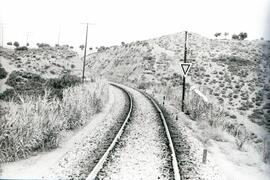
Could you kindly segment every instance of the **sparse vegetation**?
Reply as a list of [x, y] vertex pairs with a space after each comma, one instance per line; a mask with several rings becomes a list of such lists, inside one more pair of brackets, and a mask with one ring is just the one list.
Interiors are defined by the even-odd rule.
[[232, 39], [237, 40], [243, 40], [247, 38], [248, 36], [249, 35], [245, 32], [240, 32], [238, 35], [234, 34], [232, 35]]
[[217, 38], [218, 38], [218, 37], [222, 35], [220, 34], [222, 33], [218, 32], [213, 35]]
[[233, 34], [232, 37], [233, 40], [239, 40], [239, 36], [235, 34]]
[[1, 120], [0, 133], [0, 162], [6, 162], [28, 157], [30, 155], [35, 151], [56, 148], [59, 143], [59, 138], [62, 131], [76, 128], [86, 123], [92, 115], [100, 111], [106, 102], [108, 97], [108, 89], [107, 84], [103, 81], [99, 82], [91, 83], [65, 89], [63, 93], [63, 97], [62, 101], [56, 98], [51, 99], [49, 96], [50, 92], [46, 91], [44, 96], [32, 97], [34, 96], [20, 96], [21, 103], [19, 104], [12, 100], [7, 103], [7, 111]]
[[80, 45], [79, 47], [82, 51], [84, 49], [84, 45]]
[[7, 92], [5, 92], [0, 95], [0, 99], [8, 101], [9, 100], [13, 99], [17, 101], [20, 101], [20, 96], [24, 95], [35, 96], [44, 95], [46, 89], [49, 89], [51, 93], [50, 95], [53, 96], [55, 95], [58, 98], [62, 99], [63, 97], [63, 89], [77, 85], [80, 81], [80, 78], [76, 76], [68, 74], [65, 74], [59, 78], [49, 79], [47, 80], [41, 77], [40, 75], [26, 72], [17, 71], [13, 71], [9, 76], [9, 77], [6, 82], [6, 84], [14, 88], [12, 89]]

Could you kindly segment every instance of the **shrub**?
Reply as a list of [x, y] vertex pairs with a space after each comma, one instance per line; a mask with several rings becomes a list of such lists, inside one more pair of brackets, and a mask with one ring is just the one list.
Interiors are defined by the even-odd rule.
[[221, 36], [221, 33], [219, 32], [217, 33], [215, 33], [214, 36], [217, 37]]
[[28, 47], [24, 46], [20, 47], [17, 47], [16, 50], [19, 51], [24, 51], [28, 50]]
[[242, 33], [238, 33], [240, 34], [238, 35], [240, 40], [243, 40], [247, 38], [248, 36], [246, 32], [240, 32]]
[[[39, 75], [27, 72], [16, 71], [12, 71], [9, 76], [6, 82], [6, 84], [14, 88], [14, 90], [18, 95], [21, 94], [26, 94], [31, 95], [29, 94], [35, 95], [39, 95], [44, 93], [44, 88], [45, 90], [44, 84], [46, 81]], [[5, 97], [8, 99], [12, 98], [14, 97]], [[18, 99], [17, 94], [14, 98]], [[10, 95], [12, 95], [11, 92]]]
[[238, 35], [234, 34], [232, 36], [233, 41], [234, 40], [239, 40], [240, 39]]
[[84, 49], [84, 45], [80, 45], [79, 47], [82, 51]]
[[37, 43], [36, 46], [37, 44], [38, 48], [50, 48], [50, 45], [46, 43]]
[[52, 91], [51, 93], [52, 95], [57, 97], [61, 99], [63, 98], [63, 89], [65, 88], [74, 86], [80, 83], [81, 79], [78, 77], [73, 75], [67, 74], [66, 74], [59, 78], [57, 78], [49, 79], [46, 83], [46, 88], [48, 88]]
[[144, 90], [148, 88], [149, 88], [150, 84], [145, 82], [141, 82], [138, 86], [138, 89], [142, 89]]
[[0, 62], [0, 79], [2, 79], [6, 78], [8, 73], [7, 72], [4, 68], [4, 66], [3, 68]]
[[19, 43], [16, 41], [12, 44], [17, 48], [19, 47]]
[[55, 71], [51, 70], [50, 71], [51, 74], [56, 74]]
[[12, 46], [12, 42], [7, 42], [7, 45]]

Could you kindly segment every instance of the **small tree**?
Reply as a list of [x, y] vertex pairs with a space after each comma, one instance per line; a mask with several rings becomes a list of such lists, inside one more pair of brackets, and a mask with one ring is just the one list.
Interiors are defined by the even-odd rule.
[[17, 48], [19, 47], [19, 43], [16, 41], [12, 44]]
[[218, 32], [213, 35], [217, 38], [218, 38], [218, 37], [222, 35], [220, 34], [222, 33]]
[[240, 40], [243, 40], [247, 38], [247, 33], [245, 32], [240, 32], [242, 33], [238, 33], [240, 34], [238, 35]]
[[224, 33], [225, 38], [230, 34], [227, 32]]
[[233, 34], [232, 37], [233, 40], [239, 40], [239, 36], [235, 34]]
[[7, 42], [7, 45], [12, 46], [12, 42]]
[[84, 49], [84, 45], [80, 45], [79, 47], [82, 51]]
[[26, 46], [29, 46], [29, 43], [26, 43]]
[[124, 46], [125, 46], [125, 42], [121, 42], [121, 45]]
[[94, 49], [92, 48], [91, 46], [89, 49], [90, 51]]

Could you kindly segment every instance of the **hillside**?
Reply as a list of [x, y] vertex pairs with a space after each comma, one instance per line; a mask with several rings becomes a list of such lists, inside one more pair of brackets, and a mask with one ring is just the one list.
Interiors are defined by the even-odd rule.
[[[244, 41], [232, 40], [208, 39], [197, 34], [189, 33], [187, 46], [188, 50], [187, 61], [193, 63], [187, 81], [190, 86], [195, 86], [203, 91], [212, 102], [219, 105], [224, 108], [227, 118], [232, 120], [236, 119], [242, 121], [248, 126], [253, 126], [255, 122], [259, 132], [262, 126], [270, 130], [270, 88], [269, 84], [270, 80], [270, 43], [265, 41]], [[120, 46], [113, 46], [88, 56], [88, 69], [89, 76], [94, 76], [98, 74], [114, 81], [128, 83], [134, 86], [147, 88], [156, 87], [176, 88], [180, 87], [182, 74], [180, 64], [183, 60], [184, 46], [184, 32], [163, 36], [158, 38], [134, 42]]]
[[[64, 74], [81, 75], [81, 62], [77, 53], [66, 46], [62, 46], [54, 47], [46, 46], [37, 48], [29, 49], [25, 51], [15, 51], [12, 49], [0, 48], [0, 62], [2, 67], [7, 74], [6, 76], [1, 77], [0, 82], [0, 93], [4, 93], [7, 89], [11, 89], [14, 87], [10, 85], [10, 74], [13, 74], [12, 77], [16, 77], [19, 76], [16, 81], [19, 86], [18, 82], [25, 84], [33, 76], [38, 76], [38, 78], [48, 79], [51, 78], [57, 78]], [[35, 77], [31, 79], [35, 81]]]
[[[269, 136], [270, 124], [270, 43], [266, 41], [243, 41], [223, 39], [208, 39], [194, 33], [189, 33], [187, 46], [188, 50], [187, 61], [193, 64], [186, 80], [187, 84], [187, 90], [185, 102], [185, 113], [181, 113], [182, 75], [180, 63], [183, 62], [184, 46], [184, 33], [177, 33], [157, 38], [109, 47], [100, 47], [97, 52], [87, 55], [86, 79], [105, 79], [141, 89], [152, 95], [163, 107], [170, 119], [174, 118], [180, 134], [185, 132], [190, 141], [184, 143], [189, 147], [201, 147], [195, 148], [199, 163], [201, 154], [205, 147], [209, 153], [209, 159], [213, 158], [217, 167], [221, 168], [227, 179], [237, 178], [241, 179], [267, 179], [269, 174], [270, 150]], [[11, 49], [0, 49], [0, 100], [0, 116], [5, 112], [9, 120], [1, 122], [18, 121], [25, 119], [34, 124], [28, 116], [32, 113], [39, 112], [32, 108], [33, 112], [27, 110], [28, 107], [34, 107], [42, 102], [49, 102], [44, 104], [44, 115], [48, 109], [59, 109], [50, 102], [51, 97], [44, 94], [45, 99], [39, 99], [39, 101], [31, 101], [30, 106], [28, 101], [23, 102], [26, 112], [24, 119], [18, 112], [25, 113], [16, 100], [17, 94], [29, 95], [30, 99], [43, 93], [46, 88], [52, 89], [51, 93], [60, 98], [53, 100], [58, 108], [61, 102], [69, 101], [75, 108], [70, 112], [68, 106], [61, 111], [52, 111], [60, 114], [58, 121], [65, 120], [67, 111], [72, 125], [64, 128], [69, 129], [74, 126], [78, 128], [87, 121], [73, 116], [79, 111], [85, 113], [96, 107], [95, 99], [106, 104], [108, 94], [100, 93], [98, 98], [90, 93], [102, 92], [108, 92], [106, 83], [98, 81], [89, 84], [86, 89], [83, 85], [65, 89], [70, 86], [80, 84], [82, 61], [77, 53], [66, 46], [49, 47], [47, 46], [25, 51], [15, 51]], [[194, 88], [206, 96], [207, 100], [195, 93]], [[58, 122], [51, 118], [45, 117], [44, 121]], [[193, 159], [186, 154], [187, 162]], [[52, 142], [48, 148], [54, 147], [56, 143]], [[7, 161], [13, 161], [17, 159], [12, 157]], [[4, 109], [6, 103], [11, 108]], [[25, 156], [31, 156], [31, 152], [27, 152]], [[79, 98], [80, 105], [76, 104]], [[61, 132], [57, 130], [53, 134]], [[99, 83], [105, 85], [100, 87]], [[195, 167], [191, 162], [191, 167]]]

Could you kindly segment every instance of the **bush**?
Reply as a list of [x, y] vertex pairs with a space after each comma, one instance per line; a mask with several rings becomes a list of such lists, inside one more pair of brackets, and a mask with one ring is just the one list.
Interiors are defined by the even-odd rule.
[[2, 66], [0, 62], [0, 79], [2, 79], [6, 78], [8, 73], [7, 72]]
[[242, 33], [238, 33], [240, 34], [238, 35], [240, 40], [243, 40], [247, 38], [248, 36], [246, 32], [240, 32]]
[[37, 43], [36, 46], [37, 44], [38, 48], [50, 48], [50, 45], [46, 43]]
[[222, 35], [221, 34], [220, 32], [216, 33], [214, 35], [216, 38]]
[[19, 47], [19, 43], [16, 41], [12, 44], [17, 48]]
[[138, 89], [143, 89], [144, 90], [150, 87], [150, 83], [142, 82], [138, 85]]
[[84, 45], [80, 45], [79, 47], [82, 51], [84, 49]]
[[238, 35], [234, 34], [232, 36], [233, 41], [234, 40], [239, 40], [240, 39]]
[[16, 50], [19, 51], [24, 51], [28, 50], [28, 47], [24, 46], [20, 47], [17, 47]]
[[73, 75], [67, 74], [66, 74], [59, 78], [49, 79], [46, 83], [46, 88], [48, 88], [52, 91], [51, 93], [52, 95], [57, 97], [61, 99], [63, 98], [63, 89], [65, 88], [74, 86], [80, 83], [81, 79], [78, 77]]
[[6, 84], [14, 88], [15, 94], [10, 93], [9, 95], [15, 95], [17, 96], [13, 97], [6, 97], [6, 99], [15, 98], [18, 100], [18, 95], [26, 94], [31, 95], [37, 95], [44, 94], [44, 89], [45, 89], [44, 85], [46, 81], [45, 79], [41, 78], [41, 76], [39, 75], [27, 72], [16, 71], [12, 71], [9, 76], [6, 82]]

